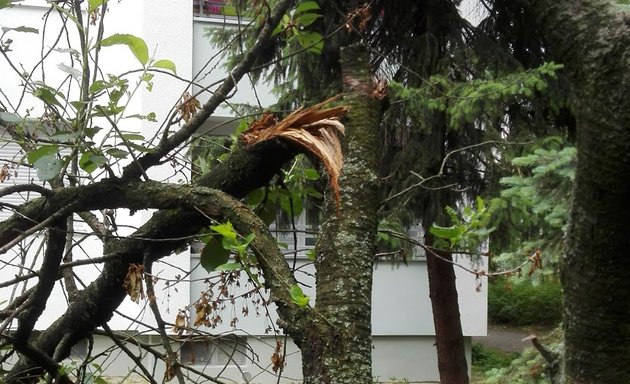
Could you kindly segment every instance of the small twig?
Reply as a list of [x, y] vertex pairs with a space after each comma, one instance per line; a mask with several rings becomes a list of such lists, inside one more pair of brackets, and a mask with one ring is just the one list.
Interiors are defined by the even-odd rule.
[[426, 253], [443, 261], [454, 265], [478, 277], [485, 276], [489, 277], [496, 276], [500, 276], [514, 273], [522, 269], [522, 268], [533, 260], [529, 257], [525, 262], [514, 268], [509, 270], [491, 273], [484, 270], [474, 270], [440, 256], [437, 252], [442, 251], [458, 254], [469, 255], [483, 255], [487, 256], [487, 254], [455, 250], [444, 250], [428, 246], [417, 240], [407, 235], [392, 230], [382, 229], [378, 232], [382, 232], [398, 238], [420, 247], [425, 250]]
[[147, 254], [144, 259], [145, 283], [147, 287], [147, 298], [150, 309], [151, 309], [156, 320], [158, 330], [162, 340], [162, 344], [167, 353], [166, 360], [167, 367], [165, 375], [167, 375], [172, 366], [172, 368], [180, 384], [185, 384], [185, 379], [181, 371], [180, 365], [178, 361], [177, 355], [173, 350], [164, 326], [165, 323], [161, 315], [157, 302], [154, 289], [152, 273], [152, 268], [153, 262]]
[[0, 248], [0, 254], [4, 254], [10, 249], [24, 239], [34, 233], [45, 228], [52, 222], [69, 215], [77, 204], [73, 203], [70, 203], [59, 210], [49, 217], [38, 224], [25, 231], [17, 237]]
[[117, 125], [105, 111], [101, 105], [95, 106], [105, 117], [120, 137], [133, 159], [137, 164], [143, 176], [148, 182], [149, 178], [145, 171], [142, 167], [142, 165], [138, 162], [138, 158], [120, 130]]
[[428, 177], [424, 177], [415, 172], [409, 172], [420, 179], [420, 181], [386, 198], [383, 203], [387, 202], [403, 195], [413, 189], [420, 187], [431, 190], [436, 190], [448, 188], [455, 185], [451, 184], [445, 186], [429, 188], [424, 186], [427, 182], [444, 176], [444, 172], [448, 159], [455, 154], [461, 152], [469, 150], [477, 147], [491, 144], [506, 145], [524, 145], [530, 142], [512, 142], [493, 140], [489, 140], [480, 143], [474, 144], [453, 150], [447, 153], [442, 160], [438, 173]]
[[133, 360], [136, 366], [140, 368], [148, 381], [152, 384], [157, 384], [157, 383], [151, 374], [141, 361], [141, 357], [136, 356], [122, 341], [117, 335], [113, 333], [110, 327], [105, 323], [101, 326], [110, 338], [129, 358]]

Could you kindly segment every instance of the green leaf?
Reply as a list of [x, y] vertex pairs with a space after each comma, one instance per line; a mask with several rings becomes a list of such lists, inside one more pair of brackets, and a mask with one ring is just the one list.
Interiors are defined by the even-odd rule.
[[235, 232], [233, 227], [229, 219], [226, 223], [213, 226], [210, 227], [210, 229], [218, 233], [224, 237], [225, 238], [230, 240], [235, 241], [237, 237], [237, 233]]
[[318, 173], [315, 169], [311, 168], [307, 168], [305, 169], [304, 170], [304, 176], [306, 180], [319, 180], [320, 177]]
[[247, 248], [248, 247], [251, 241], [255, 238], [255, 234], [254, 233], [250, 233], [245, 239], [245, 241], [241, 243], [237, 243], [234, 245], [232, 245], [232, 248], [236, 250], [241, 257], [245, 257]]
[[[3, 33], [10, 31], [22, 32], [27, 33], [34, 33], [38, 34], [39, 30], [35, 28], [31, 27], [24, 26], [20, 26], [18, 27], [2, 27], [1, 29]], [[1, 5], [0, 8], [4, 8]]]
[[221, 237], [213, 236], [209, 240], [205, 245], [200, 256], [200, 261], [202, 266], [207, 272], [211, 272], [215, 270], [220, 266], [227, 263], [229, 259], [230, 251], [225, 249], [222, 245]]
[[462, 229], [458, 226], [442, 227], [434, 224], [430, 229], [430, 233], [439, 238], [451, 240], [456, 239], [462, 234]]
[[282, 22], [278, 24], [272, 32], [271, 38], [282, 32], [283, 31], [284, 31], [285, 26]]
[[310, 249], [306, 251], [306, 255], [309, 260], [312, 261], [316, 261], [317, 255], [314, 249]]
[[76, 100], [78, 101], [70, 101], [69, 103], [77, 110], [81, 109], [82, 108], [88, 104], [89, 103], [84, 101], [80, 101]]
[[307, 306], [308, 305], [310, 301], [310, 297], [304, 294], [300, 286], [296, 284], [293, 284], [290, 290], [290, 295], [293, 303], [297, 305], [302, 308]]
[[244, 245], [249, 245], [253, 240], [255, 237], [255, 233], [251, 233], [245, 237]]
[[176, 74], [176, 66], [174, 62], [170, 60], [166, 59], [162, 59], [155, 61], [152, 65], [152, 67], [157, 68], [161, 68], [169, 70]]
[[121, 150], [117, 148], [110, 148], [106, 150], [106, 152], [107, 154], [115, 158], [122, 159], [127, 157], [129, 153], [127, 151]]
[[314, 10], [319, 10], [320, 8], [317, 2], [315, 1], [307, 1], [302, 3], [295, 9], [295, 13], [298, 14], [309, 11]]
[[44, 145], [40, 147], [28, 152], [27, 155], [27, 159], [30, 165], [34, 165], [39, 159], [45, 156], [54, 156], [58, 153], [59, 147], [58, 145]]
[[60, 131], [50, 136], [52, 140], [63, 142], [68, 142], [73, 141], [79, 137], [79, 136], [77, 132], [69, 131]]
[[278, 204], [271, 200], [267, 200], [264, 205], [257, 210], [257, 214], [265, 224], [269, 225], [275, 221], [278, 210]]
[[95, 154], [91, 152], [84, 152], [79, 161], [79, 165], [82, 169], [88, 173], [92, 173], [94, 171], [99, 167], [106, 163], [107, 159], [104, 156]]
[[37, 172], [39, 180], [44, 181], [50, 180], [57, 176], [63, 167], [63, 162], [54, 155], [45, 155], [47, 156], [40, 157], [33, 165]]
[[92, 116], [97, 116], [101, 117], [108, 116], [113, 116], [123, 112], [126, 108], [124, 106], [121, 106], [117, 107], [107, 107], [97, 108], [92, 114]]
[[123, 133], [123, 134], [119, 136], [125, 140], [143, 140], [145, 139], [143, 135], [132, 133]]
[[85, 127], [83, 130], [83, 132], [85, 136], [90, 138], [91, 139], [93, 138], [95, 134], [102, 130], [102, 128], [100, 127]]
[[300, 32], [297, 36], [298, 41], [301, 46], [311, 53], [318, 54], [322, 52], [324, 43], [321, 34], [314, 32]]
[[134, 118], [142, 120], [146, 120], [154, 122], [156, 121], [156, 115], [154, 112], [150, 112], [150, 113], [146, 115], [138, 114], [131, 115], [123, 117], [126, 119], [129, 119]]
[[130, 147], [140, 152], [149, 152], [153, 151], [153, 149], [131, 142], [127, 142], [126, 144]]
[[235, 263], [226, 263], [219, 266], [214, 270], [219, 271], [224, 271], [226, 272], [238, 270], [243, 268], [242, 267], [240, 263], [233, 262]]
[[90, 87], [90, 92], [93, 93], [97, 93], [105, 89], [110, 88], [114, 85], [106, 81], [102, 80], [96, 80]]
[[253, 207], [259, 204], [263, 201], [265, 194], [264, 188], [257, 188], [249, 193], [246, 198], [247, 200], [247, 204], [251, 207]]
[[38, 87], [33, 91], [33, 95], [43, 101], [47, 104], [61, 106], [59, 102], [56, 97], [56, 91], [49, 87]]
[[102, 46], [127, 45], [131, 51], [141, 64], [144, 66], [146, 65], [149, 59], [148, 47], [143, 39], [133, 35], [129, 34], [116, 34], [102, 40], [100, 44]]
[[108, 0], [89, 0], [88, 5], [88, 13], [92, 13], [93, 12], [98, 8], [104, 4]]
[[301, 26], [304, 27], [310, 26], [312, 24], [319, 18], [323, 16], [318, 14], [312, 13], [305, 13], [297, 17], [296, 23]]

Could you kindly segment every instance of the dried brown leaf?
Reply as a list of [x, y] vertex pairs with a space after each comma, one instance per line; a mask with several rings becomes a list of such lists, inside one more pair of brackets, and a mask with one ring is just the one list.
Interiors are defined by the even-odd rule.
[[132, 301], [139, 304], [139, 300], [145, 298], [143, 283], [143, 265], [139, 264], [131, 264], [129, 267], [128, 272], [125, 278], [123, 285]]
[[167, 382], [171, 381], [176, 375], [176, 370], [175, 366], [177, 359], [177, 355], [178, 354], [174, 353], [175, 356], [167, 358], [165, 362], [166, 362], [166, 368], [164, 376], [164, 381]]
[[0, 183], [2, 183], [10, 178], [10, 172], [8, 167], [5, 163], [1, 168], [0, 166]]
[[195, 307], [196, 313], [194, 325], [196, 326], [203, 325], [207, 326], [211, 326], [211, 321], [210, 323], [209, 317], [212, 311], [212, 305], [209, 303], [207, 294], [203, 293], [199, 300], [195, 303]]
[[271, 357], [272, 366], [272, 370], [276, 373], [284, 368], [284, 359], [283, 355], [282, 350], [283, 343], [281, 341], [277, 341], [276, 346], [274, 350], [274, 352]]
[[180, 115], [185, 122], [188, 122], [195, 114], [199, 110], [201, 106], [200, 102], [188, 92], [185, 92], [182, 96], [180, 101], [176, 107]]
[[187, 326], [187, 316], [185, 312], [183, 311], [179, 311], [176, 317], [173, 328], [173, 332], [176, 333], [181, 336], [183, 332]]

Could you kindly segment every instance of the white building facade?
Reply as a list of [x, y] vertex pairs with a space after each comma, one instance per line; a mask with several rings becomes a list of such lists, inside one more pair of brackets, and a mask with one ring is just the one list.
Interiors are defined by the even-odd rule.
[[[244, 275], [231, 277], [241, 285], [228, 285], [229, 294], [218, 300], [223, 282], [218, 274], [209, 274], [199, 266], [199, 256], [195, 251], [187, 250], [163, 260], [156, 268], [156, 290], [163, 318], [174, 323], [180, 310], [189, 315], [192, 327], [195, 316], [195, 302], [210, 291], [218, 302], [212, 317], [214, 327], [200, 326], [196, 327], [217, 337], [186, 339], [186, 331], [174, 344], [182, 359], [197, 369], [226, 382], [277, 383], [277, 375], [273, 372], [270, 358], [278, 341], [286, 341], [275, 323], [277, 316], [272, 305], [267, 309], [261, 301], [266, 299], [263, 293], [247, 293], [254, 288], [247, 284]], [[209, 29], [236, 25], [235, 20], [220, 14], [226, 13], [221, 2], [173, 0], [133, 1], [109, 1], [105, 37], [118, 33], [132, 34], [145, 40], [152, 56], [171, 59], [176, 65], [178, 78], [156, 74], [152, 93], [142, 88], [128, 107], [142, 114], [156, 112], [158, 122], [162, 122], [180, 97], [187, 84], [179, 79], [195, 79], [199, 84], [210, 85], [226, 76], [217, 50], [204, 35]], [[377, 261], [374, 272], [372, 325], [373, 337], [373, 374], [382, 383], [405, 378], [412, 382], [439, 380], [432, 313], [429, 295], [426, 263], [421, 256], [406, 263]], [[469, 363], [472, 336], [486, 336], [487, 316], [486, 280], [456, 267], [461, 317]], [[127, 298], [109, 325], [112, 330], [119, 331], [144, 343], [159, 345], [160, 339], [154, 328], [155, 321], [144, 300], [137, 304]], [[45, 19], [49, 23], [47, 28], [59, 27], [52, 18], [44, 18], [49, 6], [42, 0], [25, 0], [13, 8], [0, 10], [0, 27], [30, 26], [43, 31]], [[106, 336], [95, 336], [92, 354], [105, 353], [97, 360], [106, 375], [124, 381], [136, 376], [131, 370], [135, 363], [122, 352], [110, 350], [112, 343]], [[41, 57], [32, 50], [40, 48], [42, 35], [16, 32], [9, 55], [26, 68], [32, 68]], [[16, 175], [0, 186], [36, 181], [36, 176], [27, 167], [15, 167], [17, 147], [9, 140], [4, 132], [0, 132], [0, 165], [9, 164]], [[134, 58], [126, 47], [108, 47], [101, 50], [103, 72], [121, 73], [133, 67]], [[274, 102], [269, 87], [252, 85], [245, 77], [231, 102], [246, 103], [257, 99], [264, 107]], [[44, 329], [65, 311], [67, 299], [63, 287], [58, 283], [47, 307], [36, 328]], [[281, 382], [300, 382], [301, 374], [300, 354], [294, 344], [288, 341], [286, 362]], [[0, 88], [13, 100], [21, 82], [4, 60], [0, 60]], [[150, 217], [152, 212], [140, 212], [134, 215], [122, 210], [116, 213], [118, 222], [127, 225], [118, 229], [121, 236], [130, 233]], [[84, 236], [75, 251], [75, 259], [102, 256], [102, 246], [97, 238]], [[299, 256], [296, 263], [298, 280], [308, 287], [314, 286], [314, 268], [307, 258]], [[22, 274], [12, 261], [29, 255], [23, 251], [0, 255], [3, 262], [0, 272], [4, 277]], [[154, 135], [160, 125], [146, 121], [123, 122], [127, 130], [139, 132], [148, 138]], [[183, 180], [168, 165], [150, 171], [151, 178], [177, 183]], [[149, 353], [142, 353], [142, 362], [153, 369], [159, 382], [164, 372], [164, 364]], [[99, 274], [98, 266], [75, 267], [75, 272], [86, 285]], [[53, 68], [60, 62], [67, 62], [67, 56], [54, 52], [47, 62], [54, 64], [46, 81], [53, 82], [55, 73], [61, 80], [65, 74]], [[232, 116], [230, 109], [223, 106], [208, 123], [209, 127]], [[37, 115], [38, 103], [27, 98], [19, 112], [32, 108], [31, 115]], [[77, 345], [75, 358], [68, 364], [80, 364], [87, 345]], [[0, 288], [0, 302], [16, 296], [12, 287]], [[2, 197], [3, 201], [19, 205], [28, 195]], [[462, 255], [457, 262], [470, 268], [473, 263]], [[77, 223], [76, 232], [88, 231], [84, 224]], [[474, 268], [486, 269], [482, 257]], [[306, 288], [304, 293], [314, 298], [314, 288]], [[5, 219], [11, 212], [2, 211], [0, 218]], [[206, 93], [199, 98], [203, 103], [207, 98]], [[303, 234], [299, 242], [306, 242]]]

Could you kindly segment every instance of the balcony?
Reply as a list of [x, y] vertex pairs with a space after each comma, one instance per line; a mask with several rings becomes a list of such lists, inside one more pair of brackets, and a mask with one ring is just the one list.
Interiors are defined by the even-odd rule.
[[230, 5], [224, 0], [215, 1], [197, 0], [193, 0], [193, 15], [196, 17], [237, 17], [237, 10], [235, 6]]

